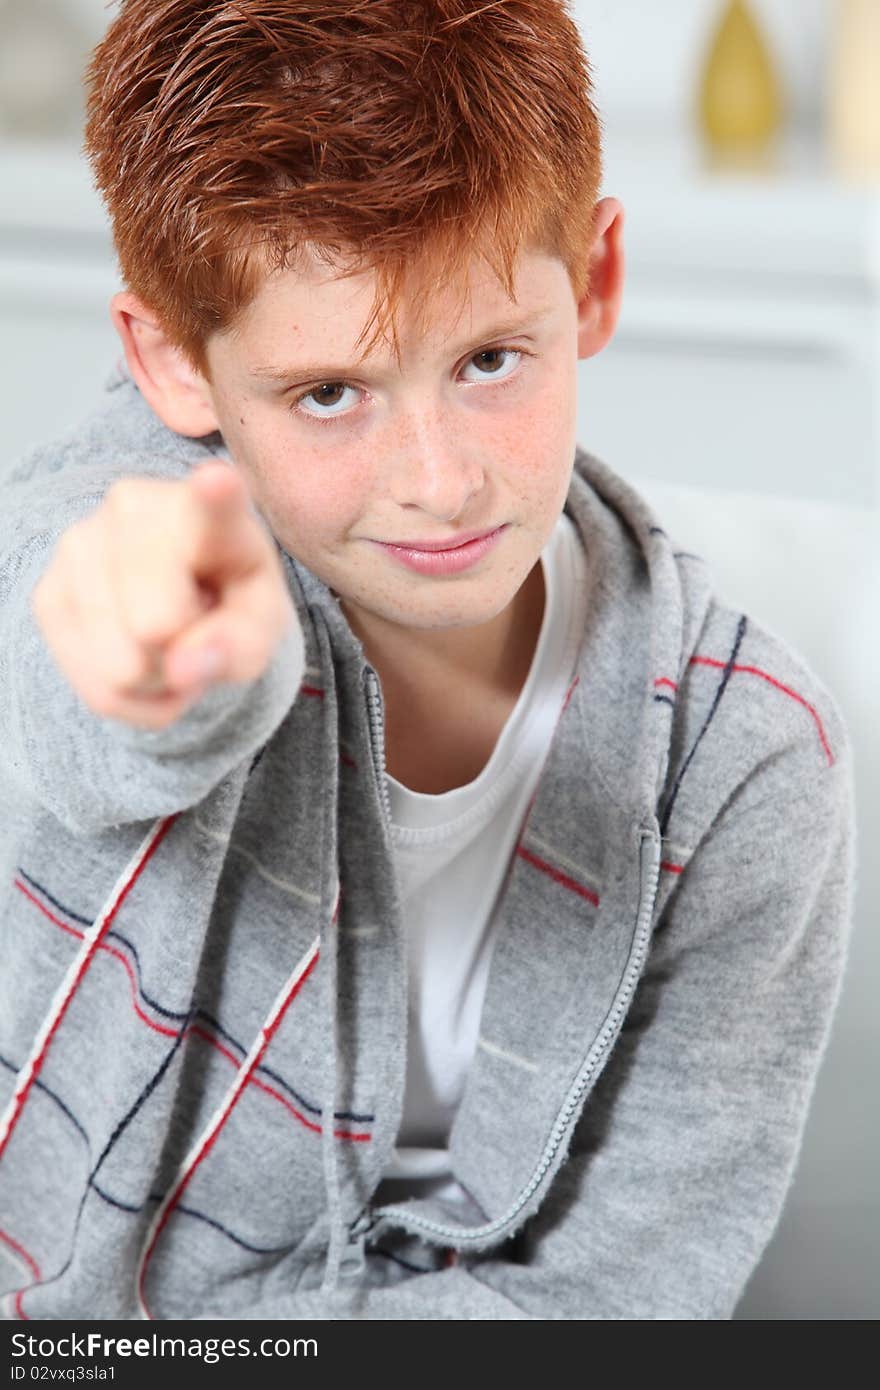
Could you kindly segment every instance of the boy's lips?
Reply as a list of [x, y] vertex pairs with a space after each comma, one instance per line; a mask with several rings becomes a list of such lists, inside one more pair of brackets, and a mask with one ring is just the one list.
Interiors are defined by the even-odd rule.
[[428, 549], [423, 541], [418, 545], [405, 545], [401, 543], [374, 542], [395, 560], [410, 569], [428, 576], [455, 575], [475, 565], [497, 545], [509, 527], [506, 523], [487, 532], [470, 533], [468, 540], [457, 537], [454, 544], [429, 543], [434, 548]]
[[500, 526], [476, 531], [463, 532], [453, 537], [438, 541], [422, 540], [382, 540], [380, 544], [393, 546], [401, 549], [433, 552], [458, 548], [475, 540], [482, 539], [494, 533]]

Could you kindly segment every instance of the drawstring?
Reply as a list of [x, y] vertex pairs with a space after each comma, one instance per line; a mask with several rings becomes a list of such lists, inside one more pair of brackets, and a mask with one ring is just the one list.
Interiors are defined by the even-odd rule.
[[336, 1096], [338, 1076], [337, 993], [338, 985], [338, 917], [340, 893], [336, 822], [338, 811], [338, 710], [331, 643], [324, 615], [317, 609], [313, 609], [323, 680], [324, 739], [323, 760], [327, 776], [322, 864], [324, 872], [324, 856], [332, 850], [335, 863], [333, 877], [334, 885], [332, 906], [321, 922], [321, 960], [325, 982], [325, 1006], [329, 1023], [330, 1065], [321, 1108], [322, 1118], [321, 1147], [328, 1220], [328, 1243], [321, 1292], [328, 1295], [336, 1289], [347, 1232], [343, 1221], [335, 1129]]

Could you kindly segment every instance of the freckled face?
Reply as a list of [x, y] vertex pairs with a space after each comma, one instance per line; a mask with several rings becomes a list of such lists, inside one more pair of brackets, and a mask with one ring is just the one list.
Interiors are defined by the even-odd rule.
[[[489, 622], [507, 608], [534, 567], [564, 505], [573, 466], [576, 415], [577, 308], [567, 271], [559, 259], [532, 251], [520, 257], [513, 303], [490, 269], [476, 259], [469, 278], [470, 302], [439, 290], [432, 300], [427, 328], [418, 334], [400, 319], [401, 366], [387, 343], [359, 364], [355, 344], [372, 308], [375, 285], [372, 275], [339, 279], [319, 262], [271, 275], [232, 332], [215, 335], [207, 344], [211, 399], [227, 448], [279, 543], [355, 609], [407, 628], [471, 627]], [[373, 542], [450, 541], [459, 533], [488, 530], [505, 524], [502, 538], [476, 564], [452, 574], [417, 574]]]

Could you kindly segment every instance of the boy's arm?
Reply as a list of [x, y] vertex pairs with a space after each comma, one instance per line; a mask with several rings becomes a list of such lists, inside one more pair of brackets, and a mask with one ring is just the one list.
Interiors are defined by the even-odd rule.
[[850, 749], [837, 738], [838, 762], [817, 768], [812, 788], [803, 790], [804, 749], [788, 748], [789, 790], [780, 796], [776, 763], [772, 794], [765, 796], [763, 768], [755, 769], [695, 850], [658, 922], [651, 951], [623, 1030], [574, 1130], [571, 1148], [543, 1203], [523, 1231], [515, 1261], [487, 1253], [443, 1271], [410, 1277], [387, 1288], [293, 1295], [282, 1307], [258, 1307], [249, 1316], [390, 1319], [729, 1319], [776, 1226], [797, 1161], [810, 1102], [840, 989], [847, 955], [854, 876], [854, 818]]
[[131, 476], [179, 479], [187, 476], [187, 466], [171, 456], [150, 459], [122, 456], [113, 465], [74, 463], [69, 467], [4, 483], [0, 523], [0, 771], [12, 791], [28, 798], [53, 814], [72, 833], [85, 836], [119, 824], [155, 819], [195, 805], [270, 737], [295, 699], [305, 666], [302, 635], [298, 625], [283, 639], [261, 678], [248, 684], [221, 683], [212, 688], [175, 723], [155, 732], [97, 715], [80, 699], [49, 651], [31, 605], [31, 596], [63, 531], [99, 506], [113, 482]]

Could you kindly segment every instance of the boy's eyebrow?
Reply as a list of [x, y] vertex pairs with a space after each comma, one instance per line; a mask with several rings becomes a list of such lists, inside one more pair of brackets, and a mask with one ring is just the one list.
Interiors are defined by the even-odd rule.
[[[286, 381], [292, 378], [332, 380], [351, 375], [364, 375], [362, 367], [337, 364], [303, 364], [287, 366], [258, 366], [250, 369], [249, 375], [255, 378], [273, 381]], [[519, 334], [524, 330], [537, 325], [552, 312], [555, 306], [551, 304], [540, 306], [525, 318], [512, 318], [497, 323], [488, 330], [478, 335], [471, 335], [453, 351], [456, 356], [473, 343], [487, 341], [505, 336]]]

